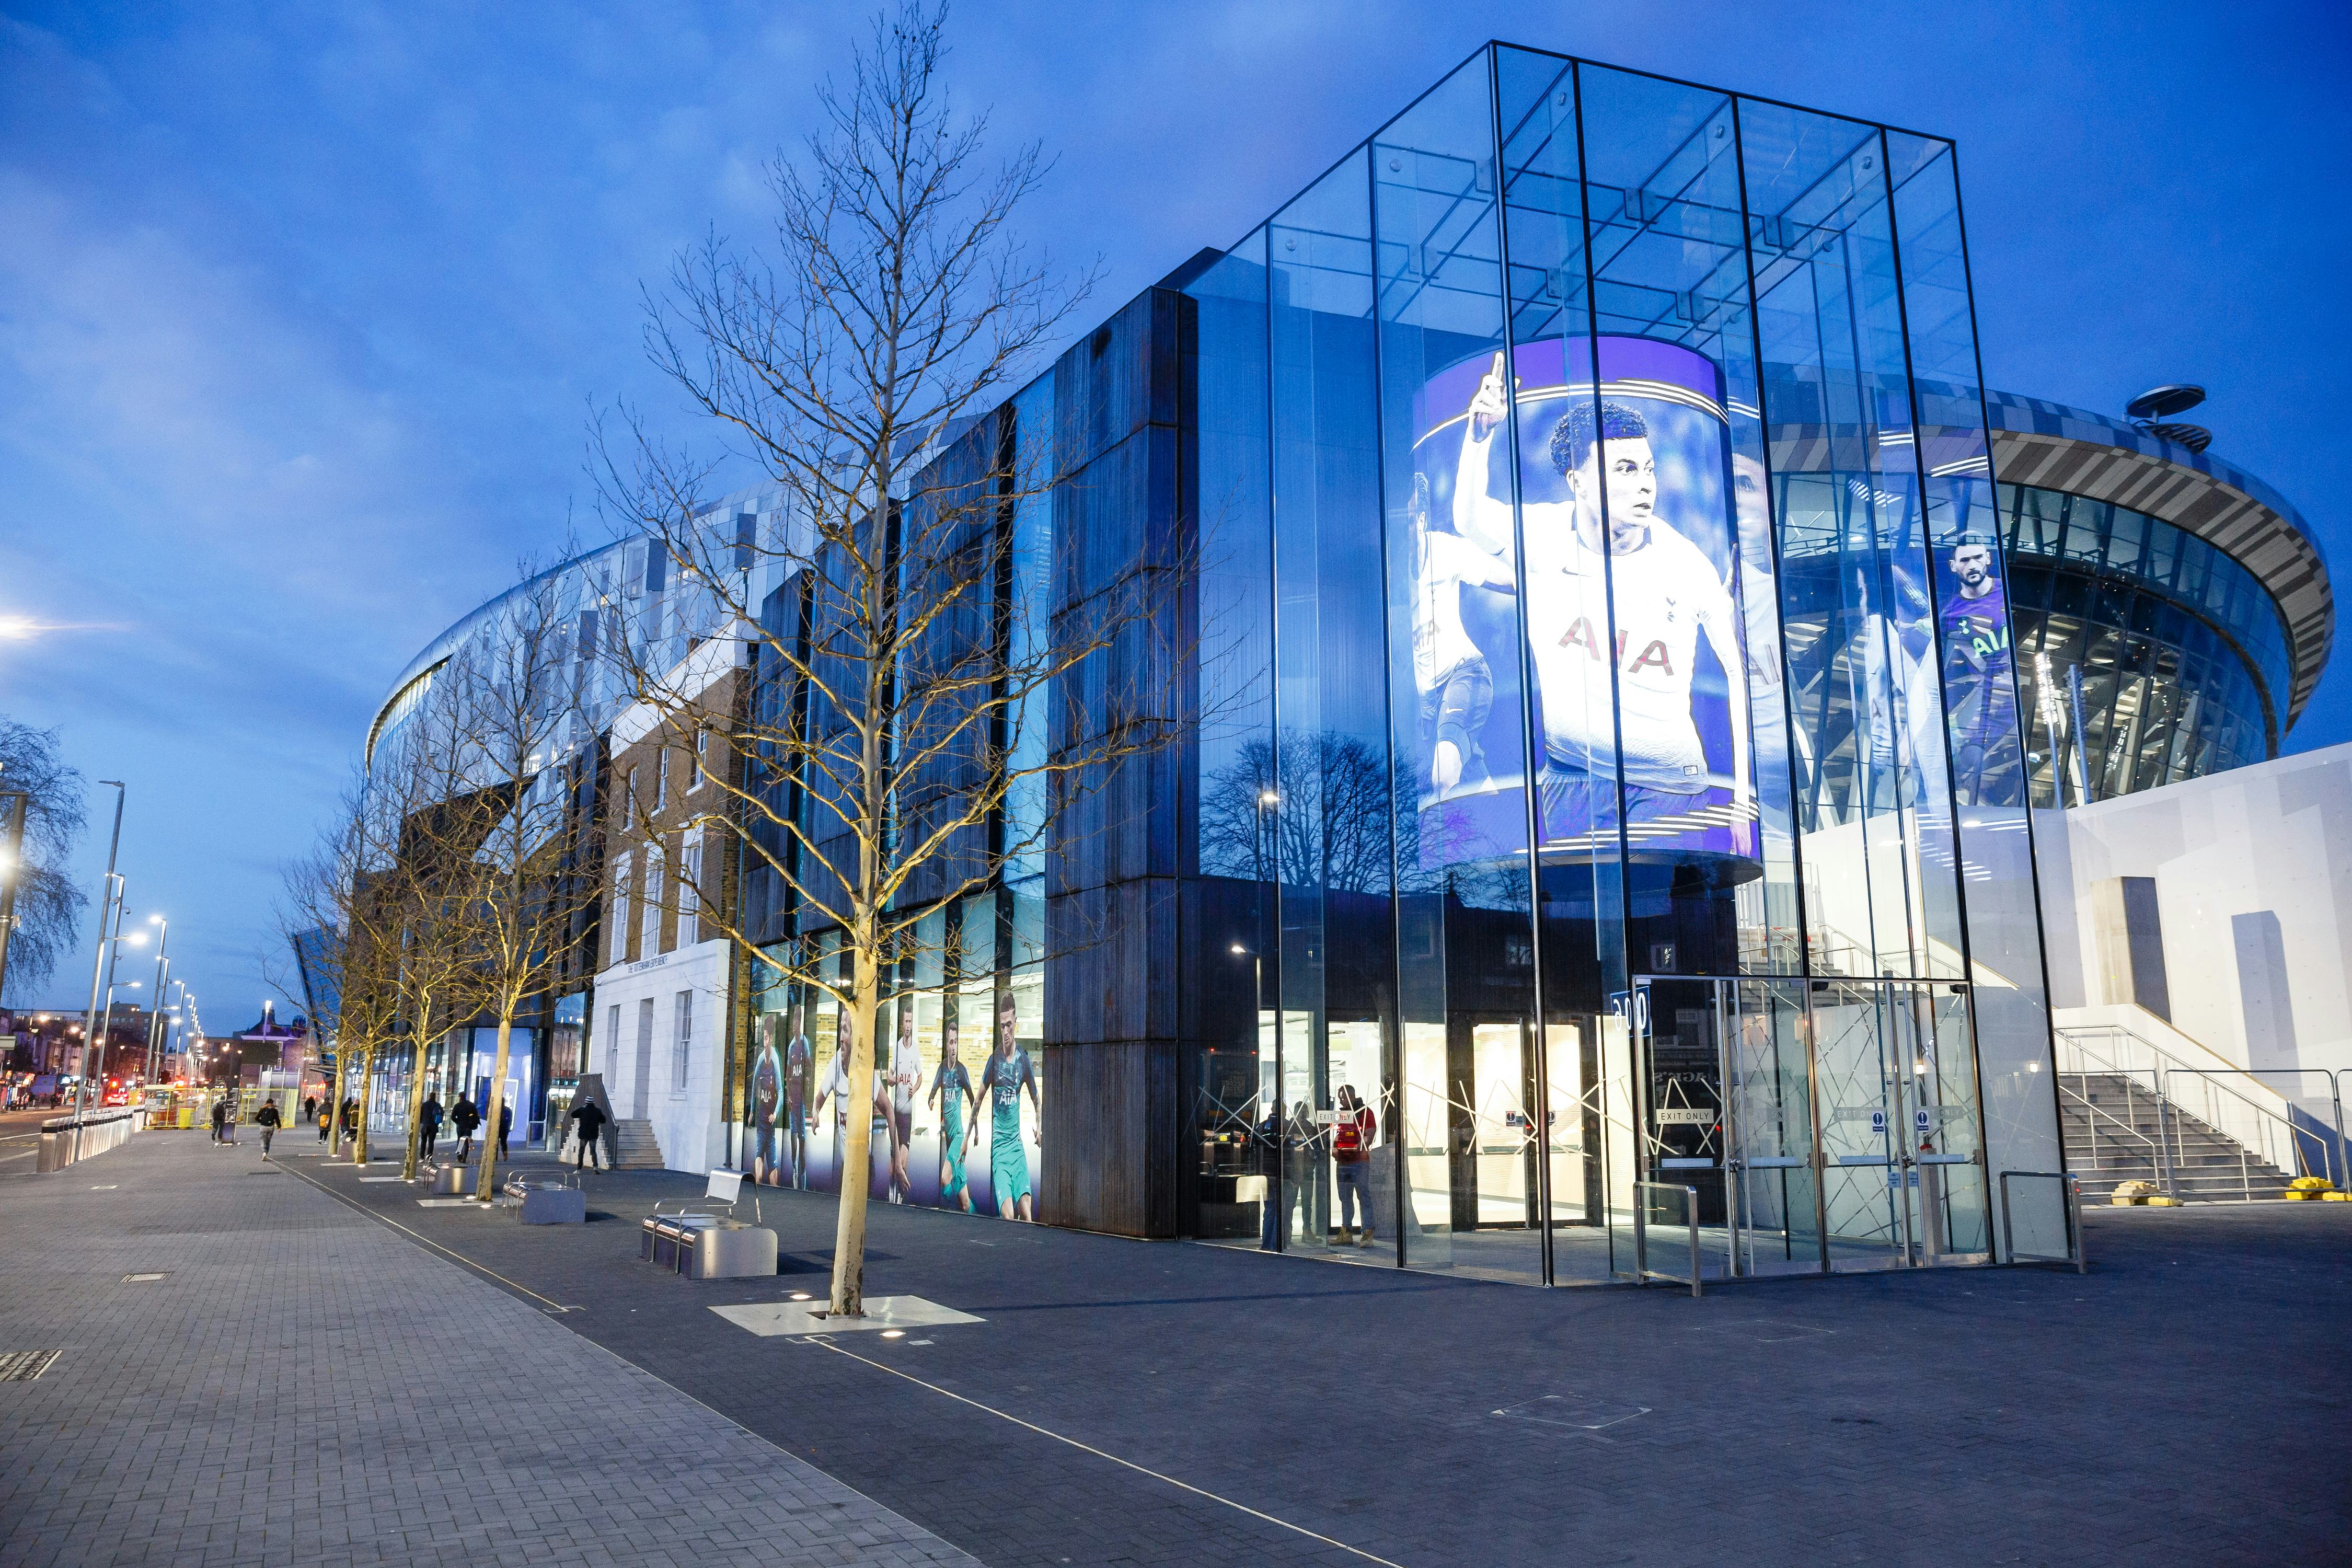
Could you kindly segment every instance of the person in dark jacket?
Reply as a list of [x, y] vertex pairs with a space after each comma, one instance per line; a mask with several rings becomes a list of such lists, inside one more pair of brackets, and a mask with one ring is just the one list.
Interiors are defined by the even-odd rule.
[[420, 1152], [427, 1156], [436, 1152], [444, 1116], [444, 1109], [436, 1095], [429, 1091], [420, 1109]]
[[508, 1147], [512, 1121], [511, 1105], [502, 1102], [499, 1106], [496, 1135], [499, 1160], [504, 1161], [508, 1155]]
[[[604, 1110], [592, 1100], [583, 1100], [571, 1110], [570, 1120], [576, 1126], [579, 1142], [576, 1167], [584, 1169], [599, 1148], [601, 1131], [607, 1119]], [[609, 1168], [598, 1154], [595, 1162], [601, 1170]]]
[[261, 1131], [262, 1151], [265, 1159], [269, 1158], [274, 1132], [282, 1125], [282, 1117], [274, 1099], [265, 1100], [256, 1117], [256, 1122]]
[[227, 1112], [227, 1107], [225, 1100], [216, 1098], [211, 1109], [210, 1116], [211, 1129], [211, 1141], [216, 1144], [225, 1142], [224, 1131]]
[[316, 1117], [320, 1142], [325, 1142], [330, 1140], [334, 1119], [332, 1108], [322, 1100], [317, 1105]]
[[481, 1121], [480, 1112], [467, 1097], [461, 1093], [450, 1109], [449, 1120], [458, 1141], [457, 1154], [461, 1163], [470, 1158], [472, 1138]]

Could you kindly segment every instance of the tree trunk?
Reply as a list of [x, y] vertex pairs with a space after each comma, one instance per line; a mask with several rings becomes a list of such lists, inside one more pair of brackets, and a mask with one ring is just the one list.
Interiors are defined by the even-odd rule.
[[499, 1022], [494, 1069], [483, 1107], [482, 1146], [474, 1196], [484, 1205], [495, 1202], [495, 1175], [497, 1162], [499, 1121], [503, 1106], [504, 1085], [509, 1063], [512, 1026], [512, 1015], [502, 1010]]
[[368, 1163], [368, 1098], [374, 1052], [373, 1045], [363, 1048], [360, 1055], [352, 1144], [352, 1163], [361, 1166]]
[[413, 1045], [412, 1083], [408, 1098], [408, 1115], [409, 1126], [402, 1174], [404, 1180], [412, 1182], [416, 1178], [422, 1134], [422, 1105], [425, 1094], [425, 1064], [429, 1043], [429, 1022], [431, 1012], [429, 998], [423, 998], [411, 1027]]
[[878, 971], [869, 921], [854, 947], [850, 1056], [843, 1122], [846, 1142], [843, 1159], [835, 1257], [828, 1315], [863, 1317], [863, 1267], [869, 1191], [876, 1036], [878, 1005]]

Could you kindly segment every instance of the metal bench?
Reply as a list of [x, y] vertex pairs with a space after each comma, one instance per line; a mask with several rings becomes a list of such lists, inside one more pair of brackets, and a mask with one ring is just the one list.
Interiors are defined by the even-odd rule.
[[[641, 1259], [698, 1279], [772, 1276], [778, 1265], [778, 1243], [774, 1233], [760, 1225], [742, 1223], [734, 1217], [743, 1179], [740, 1171], [713, 1170], [702, 1198], [688, 1202], [718, 1206], [694, 1210], [682, 1204], [677, 1212], [663, 1214], [658, 1205], [641, 1224]], [[755, 1219], [760, 1211], [754, 1195]]]

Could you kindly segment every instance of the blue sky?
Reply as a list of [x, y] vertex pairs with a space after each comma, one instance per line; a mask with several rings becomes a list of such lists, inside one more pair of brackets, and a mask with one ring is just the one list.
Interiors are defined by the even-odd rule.
[[[419, 646], [568, 533], [598, 537], [582, 459], [590, 403], [625, 396], [675, 420], [637, 351], [637, 289], [708, 226], [747, 237], [760, 226], [760, 163], [808, 123], [808, 85], [844, 58], [856, 11], [835, 5], [0, 5], [0, 609], [73, 627], [0, 647], [0, 712], [59, 728], [85, 774], [129, 781], [123, 855], [135, 914], [171, 913], [178, 963], [216, 1029], [258, 1012], [278, 866], [304, 847], [350, 768], [384, 686]], [[2352, 344], [2337, 279], [2352, 238], [2352, 146], [2339, 97], [2352, 72], [2352, 9], [2336, 5], [1691, 3], [1531, 5], [1235, 3], [1132, 6], [968, 2], [957, 18], [951, 80], [1008, 143], [1037, 137], [1060, 159], [1024, 231], [1071, 262], [1104, 261], [1088, 323], [1203, 245], [1229, 242], [1490, 35], [1948, 135], [1958, 142], [1987, 376], [1996, 386], [2107, 411], [2154, 382], [2202, 381], [2217, 448], [2294, 499], [2345, 571], [2351, 454], [2334, 393]], [[2297, 751], [2352, 740], [2352, 674], [2335, 672], [2289, 740]], [[86, 981], [60, 973], [49, 999], [79, 1005]], [[82, 856], [95, 886], [103, 832]]]

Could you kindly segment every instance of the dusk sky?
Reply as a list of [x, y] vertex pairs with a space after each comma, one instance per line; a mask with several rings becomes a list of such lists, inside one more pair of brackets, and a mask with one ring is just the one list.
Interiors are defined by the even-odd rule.
[[[591, 406], [626, 398], [689, 434], [638, 351], [638, 289], [707, 227], [748, 239], [763, 229], [761, 163], [808, 125], [811, 82], [845, 62], [860, 12], [844, 5], [0, 5], [0, 612], [58, 628], [0, 647], [0, 713], [58, 729], [85, 776], [129, 781], [122, 855], [133, 915], [170, 914], [176, 963], [215, 1032], [247, 1025], [260, 1009], [279, 866], [310, 842], [392, 679], [422, 644], [509, 579], [520, 559], [604, 539], [583, 463]], [[2153, 383], [2202, 382], [2216, 448], [2294, 500], [2342, 567], [2352, 458], [2335, 384], [2352, 353], [2339, 258], [2352, 251], [2352, 147], [2341, 99], [2352, 73], [2352, 11], [2339, 4], [972, 4], [957, 16], [950, 77], [964, 102], [990, 106], [1004, 148], [1034, 137], [1060, 160], [1021, 229], [1070, 265], [1103, 264], [1086, 326], [1202, 247], [1231, 242], [1490, 36], [1949, 135], [1958, 142], [1985, 370], [1993, 386], [2112, 413]], [[2352, 741], [2352, 673], [2336, 668], [2288, 741], [2294, 751]], [[96, 889], [111, 791], [95, 793], [79, 873]], [[81, 1005], [88, 949], [46, 988], [50, 1005]]]

